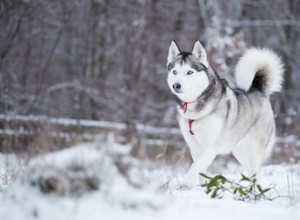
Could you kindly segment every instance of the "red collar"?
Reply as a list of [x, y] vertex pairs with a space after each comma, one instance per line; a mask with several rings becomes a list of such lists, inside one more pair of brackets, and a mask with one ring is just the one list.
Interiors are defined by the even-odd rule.
[[179, 106], [179, 109], [183, 109], [184, 111], [184, 113], [186, 113], [188, 104], [191, 104], [197, 102], [199, 98], [194, 101], [190, 102], [186, 102], [182, 100], [178, 99], [182, 102], [182, 105]]
[[[197, 100], [191, 102], [187, 102], [180, 100], [183, 104], [180, 106], [179, 105], [179, 109], [183, 109], [184, 110], [184, 114], [186, 113], [188, 104], [190, 104], [194, 103], [198, 101], [198, 99], [195, 99]], [[196, 120], [190, 119], [188, 119], [189, 129], [190, 134], [193, 135], [194, 135], [194, 133], [192, 129], [192, 123]]]

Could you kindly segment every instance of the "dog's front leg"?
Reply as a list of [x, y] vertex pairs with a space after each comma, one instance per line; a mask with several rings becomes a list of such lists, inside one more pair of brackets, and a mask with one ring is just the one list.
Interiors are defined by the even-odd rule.
[[196, 161], [194, 161], [191, 167], [188, 172], [184, 178], [182, 185], [184, 187], [191, 188], [199, 183], [203, 185], [204, 181], [203, 177], [198, 174], [201, 173], [205, 173], [207, 169], [212, 162], [216, 156], [216, 152], [213, 150], [211, 150], [215, 148], [211, 147], [213, 148], [209, 148], [198, 157]]

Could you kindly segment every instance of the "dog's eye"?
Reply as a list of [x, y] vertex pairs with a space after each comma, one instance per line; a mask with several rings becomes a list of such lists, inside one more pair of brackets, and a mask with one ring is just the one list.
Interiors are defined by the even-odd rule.
[[175, 70], [173, 70], [173, 74], [176, 75], [177, 73], [177, 71]]
[[189, 71], [188, 70], [187, 75], [189, 75], [193, 74], [193, 71]]

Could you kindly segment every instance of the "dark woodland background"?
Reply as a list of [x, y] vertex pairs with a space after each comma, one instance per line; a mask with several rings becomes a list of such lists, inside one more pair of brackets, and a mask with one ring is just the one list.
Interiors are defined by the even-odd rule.
[[171, 40], [175, 39], [183, 50], [190, 50], [196, 40], [200, 40], [206, 47], [210, 61], [222, 77], [231, 78], [238, 58], [247, 47], [255, 46], [271, 48], [281, 56], [285, 64], [285, 80], [283, 92], [272, 97], [272, 101], [280, 134], [300, 134], [300, 117], [299, 113], [300, 89], [300, 2], [296, 0], [231, 0], [227, 1], [207, 0], [189, 0], [183, 1], [163, 0], [132, 0], [124, 1], [110, 0], [0, 0], [0, 114], [43, 115], [81, 119], [104, 120], [132, 124], [139, 123], [164, 127], [177, 126], [175, 102], [166, 84], [166, 56]]

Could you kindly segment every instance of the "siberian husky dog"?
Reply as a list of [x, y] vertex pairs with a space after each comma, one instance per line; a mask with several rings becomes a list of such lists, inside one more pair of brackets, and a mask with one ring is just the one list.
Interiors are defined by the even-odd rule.
[[268, 97], [274, 92], [280, 92], [283, 79], [283, 64], [279, 57], [273, 52], [267, 49], [252, 48], [247, 50], [238, 62], [235, 71], [235, 81], [238, 88], [231, 88], [228, 84], [226, 80], [220, 78], [208, 62], [206, 52], [199, 41], [196, 42], [191, 52], [182, 52], [174, 41], [170, 45], [167, 61], [168, 76], [167, 81], [172, 92], [177, 98], [179, 117], [179, 124], [182, 134], [190, 149], [193, 161], [192, 165], [185, 177], [182, 186], [191, 187], [199, 183], [204, 183], [198, 173], [206, 172], [206, 170], [218, 154], [232, 153], [238, 161], [246, 170], [249, 175], [253, 175], [257, 173], [263, 163], [270, 154], [274, 143], [275, 135], [275, 126], [272, 108]]

